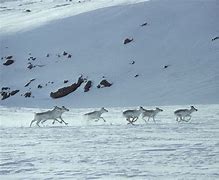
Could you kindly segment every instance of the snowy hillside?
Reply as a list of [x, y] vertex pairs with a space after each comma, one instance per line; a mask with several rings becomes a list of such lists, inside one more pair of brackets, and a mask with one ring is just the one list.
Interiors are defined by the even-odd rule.
[[[0, 54], [1, 60], [0, 71], [1, 79], [0, 83], [6, 98], [12, 91], [14, 95], [2, 100], [0, 105], [9, 106], [40, 107], [50, 107], [54, 105], [64, 105], [70, 107], [128, 106], [152, 105], [189, 104], [211, 104], [219, 102], [219, 38], [219, 23], [218, 19], [219, 5], [216, 0], [208, 1], [185, 1], [163, 0], [141, 2], [136, 0], [122, 1], [86, 1], [69, 5], [58, 7], [53, 11], [51, 7], [65, 3], [60, 0], [46, 6], [40, 5], [37, 0], [35, 4], [30, 4], [25, 8], [15, 1], [1, 3], [1, 12], [0, 20], [2, 25], [0, 37], [1, 49]], [[55, 99], [50, 97], [50, 93], [71, 85], [75, 83], [81, 75], [93, 84], [88, 92], [84, 92], [85, 81], [73, 92], [64, 97]], [[113, 84], [109, 87], [97, 88], [98, 84], [104, 79]], [[134, 41], [124, 44], [126, 38]], [[10, 65], [4, 65], [8, 60], [12, 60]], [[10, 9], [10, 5], [14, 9], [10, 12], [4, 9]], [[16, 9], [18, 7], [23, 8], [20, 10]], [[30, 8], [30, 12], [25, 11]]]

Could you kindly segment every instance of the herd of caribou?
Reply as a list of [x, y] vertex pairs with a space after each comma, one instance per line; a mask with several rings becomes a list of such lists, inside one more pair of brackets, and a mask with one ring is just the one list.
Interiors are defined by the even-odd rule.
[[[54, 109], [40, 113], [35, 113], [34, 119], [31, 121], [30, 128], [35, 121], [38, 127], [40, 127], [39, 123], [43, 123], [48, 120], [53, 120], [53, 125], [56, 121], [60, 123], [64, 123], [66, 125], [68, 124], [61, 117], [64, 112], [68, 111], [70, 110], [63, 106], [61, 107], [55, 106]], [[158, 108], [154, 110], [149, 110], [145, 109], [142, 107], [138, 108], [140, 109], [131, 110], [127, 110], [122, 113], [125, 118], [128, 122], [128, 124], [130, 124], [134, 125], [134, 122], [136, 122], [141, 114], [142, 114], [142, 118], [146, 123], [151, 117], [155, 123], [155, 117], [158, 113], [163, 111], [162, 109]], [[174, 112], [174, 113], [176, 117], [176, 121], [179, 122], [183, 121], [188, 122], [191, 118], [191, 114], [195, 111], [199, 111], [193, 106], [191, 106], [190, 109], [179, 109]], [[101, 110], [90, 112], [83, 115], [88, 119], [86, 120], [93, 120], [97, 121], [101, 119], [105, 122], [107, 121], [100, 115], [109, 111], [104, 108], [99, 109]], [[147, 120], [144, 118], [148, 118]]]

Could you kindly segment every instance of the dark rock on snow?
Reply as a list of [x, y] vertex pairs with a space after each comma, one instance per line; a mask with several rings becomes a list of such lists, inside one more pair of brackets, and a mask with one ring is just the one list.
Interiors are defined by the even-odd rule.
[[214, 38], [212, 38], [212, 41], [219, 39], [219, 36], [218, 36]]
[[13, 56], [7, 56], [6, 59], [8, 60], [13, 58]]
[[127, 44], [133, 41], [133, 37], [132, 39], [127, 38], [124, 40], [124, 44]]
[[2, 91], [6, 90], [10, 90], [10, 88], [8, 87], [2, 87]]
[[144, 23], [140, 25], [142, 26], [142, 27], [147, 25], [147, 23]]
[[84, 92], [88, 92], [92, 86], [92, 81], [89, 80], [84, 87]]
[[1, 92], [2, 99], [0, 100], [2, 100], [6, 99], [10, 97], [10, 93], [6, 92]]
[[15, 90], [11, 92], [10, 95], [12, 96], [18, 93], [20, 90]]
[[32, 63], [27, 63], [29, 64], [27, 68], [30, 69], [34, 68], [35, 66], [34, 67]]
[[[9, 98], [11, 96], [13, 96], [19, 92], [19, 90], [14, 90], [10, 92], [3, 91], [1, 92], [0, 93], [2, 95], [2, 99], [0, 100], [3, 100]], [[5, 90], [9, 90], [10, 88], [9, 89], [5, 89]], [[2, 87], [2, 89], [3, 89], [3, 88]]]
[[135, 61], [133, 61], [130, 63], [131, 65], [135, 64]]
[[169, 67], [171, 65], [165, 65], [163, 68], [165, 69]]
[[28, 87], [29, 86], [31, 82], [35, 81], [37, 79], [32, 79], [23, 87]]
[[110, 87], [112, 84], [113, 83], [109, 83], [105, 78], [104, 81], [103, 79], [97, 87], [98, 88]]
[[61, 88], [54, 92], [52, 92], [50, 93], [50, 97], [55, 98], [53, 99], [57, 98], [60, 98], [65, 96], [73, 92], [79, 88], [84, 81], [83, 77], [82, 76], [78, 79], [77, 83], [75, 83], [69, 86]]
[[2, 64], [6, 66], [13, 64], [14, 62], [15, 61], [10, 59], [8, 60], [4, 63]]
[[26, 92], [24, 95], [25, 98], [30, 97], [31, 97], [32, 92], [31, 94], [31, 92]]

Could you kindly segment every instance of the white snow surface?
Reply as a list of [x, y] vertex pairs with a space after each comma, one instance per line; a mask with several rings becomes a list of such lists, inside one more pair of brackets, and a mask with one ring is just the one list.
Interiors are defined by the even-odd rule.
[[[84, 1], [80, 4], [73, 1], [71, 5], [62, 7], [48, 13], [48, 15], [43, 14], [50, 10], [49, 6], [59, 5], [62, 1], [30, 1], [33, 5], [27, 1], [14, 1], [1, 3], [2, 7], [11, 3], [13, 7], [23, 2], [22, 9], [26, 2], [33, 12], [27, 13], [12, 10], [1, 13], [1, 31], [0, 35], [1, 49], [0, 54], [2, 58], [0, 67], [1, 87], [9, 87], [13, 90], [17, 89], [21, 91], [12, 97], [1, 101], [1, 105], [5, 106], [26, 107], [42, 107], [49, 108], [55, 105], [64, 105], [68, 107], [119, 107], [147, 105], [200, 104], [219, 104], [219, 98], [219, 50], [219, 40], [212, 41], [211, 39], [219, 35], [219, 23], [218, 19], [219, 3], [215, 0], [207, 1], [197, 0], [185, 1], [161, 0], [140, 2], [120, 0], [116, 1]], [[75, 82], [81, 74], [93, 82], [93, 86], [89, 92], [83, 93], [84, 84], [76, 91], [65, 97], [55, 100], [50, 97], [50, 93]], [[98, 84], [104, 77], [113, 84], [110, 88], [97, 88]], [[4, 57], [12, 55], [15, 63], [9, 66], [2, 65], [5, 61]], [[43, 67], [36, 67], [31, 70], [27, 68], [29, 61], [34, 65], [43, 65]], [[133, 42], [123, 45], [124, 38], [134, 38]], [[31, 98], [24, 98], [24, 94], [29, 91], [33, 92]], [[67, 58], [61, 54], [65, 51], [70, 53], [73, 57]], [[23, 86], [32, 79], [36, 79], [27, 87]], [[27, 60], [31, 56], [36, 57], [35, 61]], [[39, 14], [35, 12], [35, 8], [41, 8]], [[64, 80], [69, 80], [68, 84], [63, 84]], [[147, 21], [147, 26], [140, 26]], [[45, 9], [41, 3], [46, 3]], [[170, 65], [165, 70], [164, 65]], [[41, 84], [43, 88], [36, 88]], [[130, 63], [135, 60], [135, 65]], [[41, 24], [42, 20], [47, 24]], [[31, 17], [36, 15], [36, 19]], [[29, 19], [27, 23], [25, 17]], [[105, 8], [99, 7], [112, 6]]]
[[[0, 33], [10, 33], [32, 29], [47, 23], [51, 21], [64, 18], [86, 12], [94, 10], [101, 8], [119, 5], [124, 5], [146, 1], [147, 0], [81, 0], [79, 3], [79, 0], [70, 0], [72, 1], [64, 0], [0, 0], [0, 13], [1, 11], [0, 18], [0, 22], [1, 26]], [[30, 9], [31, 13], [25, 11]]]
[[219, 105], [196, 105], [198, 111], [193, 113], [190, 123], [177, 123], [173, 114], [174, 110], [188, 106], [160, 106], [164, 111], [157, 115], [155, 124], [151, 121], [145, 124], [141, 118], [137, 121], [135, 126], [127, 125], [125, 120], [120, 113], [126, 109], [138, 107], [120, 108], [108, 108], [109, 112], [102, 115], [106, 120], [106, 122], [101, 121], [97, 122], [92, 121], [88, 122], [82, 118], [84, 113], [91, 111], [95, 109], [72, 109], [68, 112], [63, 114], [63, 119], [70, 124], [67, 126], [57, 123], [52, 126], [52, 121], [48, 121], [42, 128], [35, 127], [29, 128], [29, 124], [33, 117], [33, 112], [41, 112], [48, 109], [14, 108], [0, 107], [0, 178], [5, 180], [10, 179], [87, 179], [154, 179], [158, 180], [183, 179], [216, 180], [219, 176], [218, 170], [219, 164]]

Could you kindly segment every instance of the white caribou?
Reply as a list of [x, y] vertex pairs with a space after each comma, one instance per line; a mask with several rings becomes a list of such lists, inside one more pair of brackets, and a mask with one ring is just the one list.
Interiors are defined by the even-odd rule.
[[[40, 127], [39, 122], [43, 123], [48, 120], [50, 119], [54, 120], [53, 123], [54, 125], [55, 121], [58, 121], [60, 123], [64, 122], [66, 126], [69, 123], [67, 123], [62, 119], [61, 115], [65, 112], [70, 110], [63, 106], [61, 108], [56, 106], [55, 106], [53, 110], [50, 110], [45, 112], [39, 113], [35, 113], [34, 119], [31, 121], [30, 126], [31, 127], [33, 122], [36, 122], [36, 124], [39, 128]], [[60, 122], [58, 119], [58, 118], [62, 120]]]
[[107, 121], [102, 117], [100, 116], [104, 113], [109, 111], [103, 107], [99, 110], [95, 111], [84, 114], [84, 115], [87, 119], [88, 120], [92, 120], [96, 119], [97, 122], [99, 119], [101, 119], [105, 122]]
[[[196, 111], [199, 111], [193, 106], [191, 106], [190, 109], [180, 109], [175, 111], [174, 113], [176, 117], [176, 121], [181, 122], [179, 121], [184, 121], [188, 122], [191, 118], [191, 114]], [[188, 119], [185, 118], [188, 117]]]

